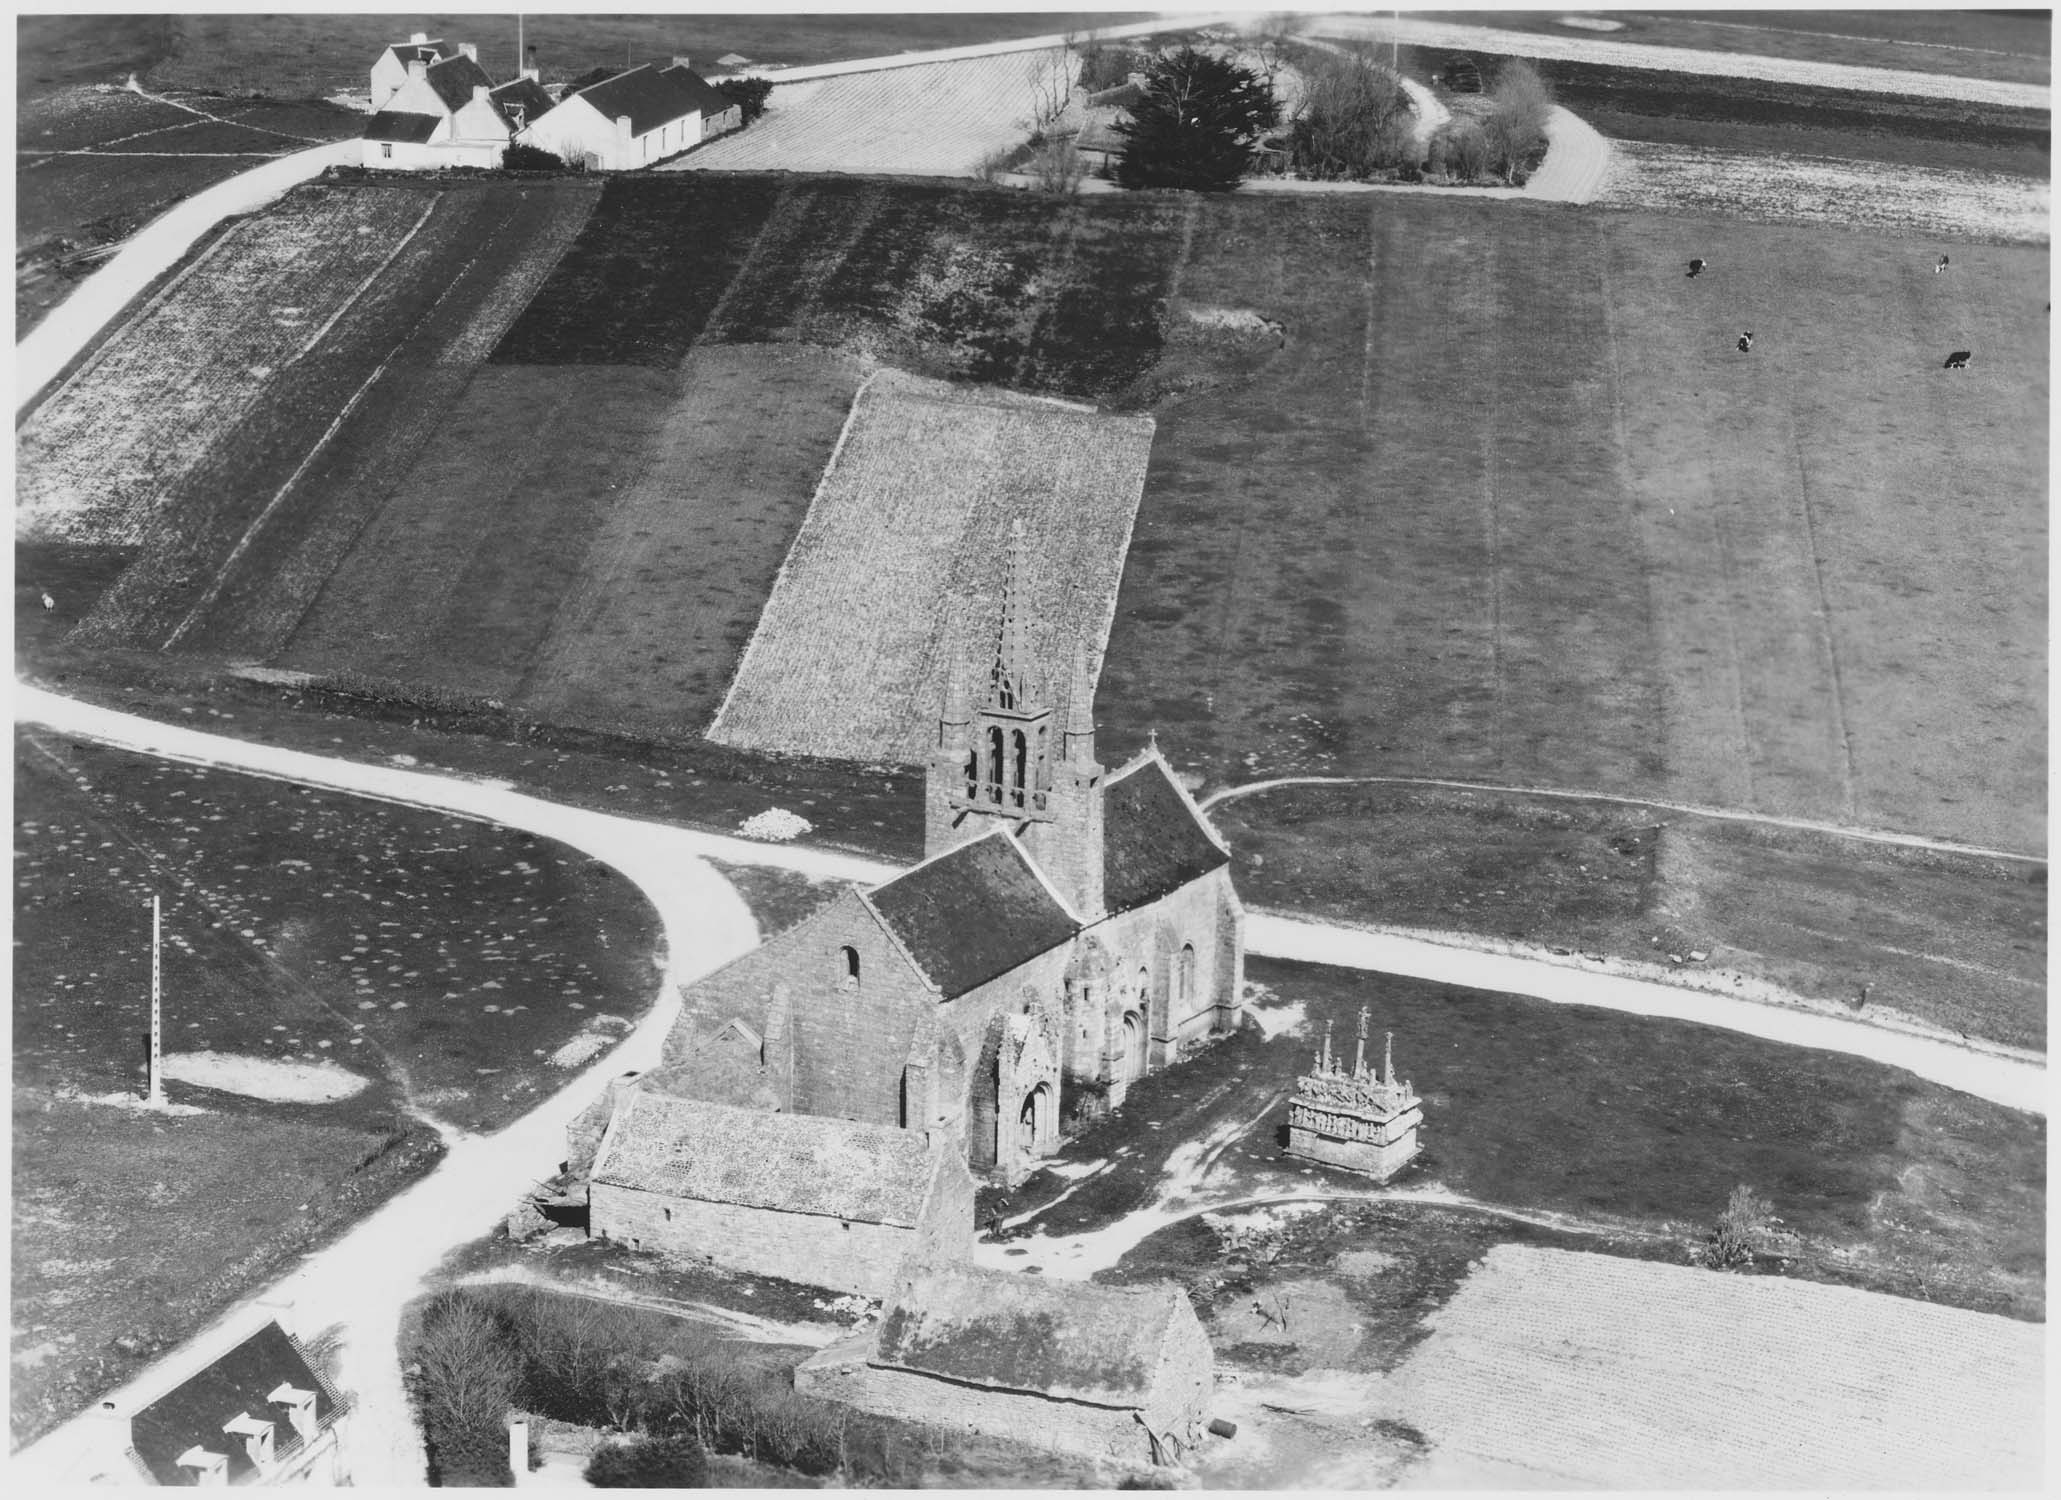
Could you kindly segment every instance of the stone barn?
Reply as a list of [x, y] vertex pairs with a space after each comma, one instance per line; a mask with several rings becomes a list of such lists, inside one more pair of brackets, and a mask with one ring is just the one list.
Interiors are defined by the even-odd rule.
[[1181, 1463], [1205, 1431], [1214, 1367], [1207, 1337], [1181, 1288], [1170, 1282], [1138, 1287], [1104, 1287], [963, 1267], [915, 1267], [904, 1273], [896, 1298], [877, 1328], [814, 1355], [796, 1370], [796, 1391], [902, 1419], [932, 1423], [1100, 1458], [1169, 1465]]
[[643, 1087], [626, 1090], [595, 1156], [589, 1183], [589, 1233], [630, 1247], [699, 1259], [727, 1267], [878, 1298], [892, 1292], [894, 1271], [910, 1256], [942, 1262], [969, 1256], [974, 1236], [974, 1184], [954, 1141], [933, 1133], [671, 1098]]

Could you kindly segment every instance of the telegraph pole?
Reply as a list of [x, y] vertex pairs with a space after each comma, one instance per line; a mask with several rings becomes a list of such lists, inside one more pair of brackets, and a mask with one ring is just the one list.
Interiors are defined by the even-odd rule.
[[149, 1063], [147, 1105], [161, 1109], [166, 1103], [163, 1087], [162, 1060], [161, 970], [161, 904], [159, 896], [154, 892], [152, 902], [152, 962]]

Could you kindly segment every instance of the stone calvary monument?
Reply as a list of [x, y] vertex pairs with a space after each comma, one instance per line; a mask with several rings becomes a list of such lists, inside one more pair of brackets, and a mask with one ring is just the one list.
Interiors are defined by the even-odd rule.
[[1350, 1071], [1333, 1055], [1329, 1022], [1311, 1074], [1299, 1078], [1290, 1106], [1288, 1155], [1364, 1174], [1385, 1182], [1417, 1155], [1422, 1104], [1408, 1081], [1397, 1081], [1392, 1062], [1392, 1033], [1385, 1033], [1384, 1066], [1379, 1074], [1369, 1074], [1364, 1057], [1368, 1028], [1368, 1010], [1362, 1007], [1359, 1017], [1359, 1041]]

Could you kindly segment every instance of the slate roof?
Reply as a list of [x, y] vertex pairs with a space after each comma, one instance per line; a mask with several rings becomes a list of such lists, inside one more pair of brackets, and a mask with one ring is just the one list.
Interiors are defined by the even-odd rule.
[[509, 106], [514, 105], [521, 108], [525, 125], [533, 123], [554, 108], [554, 102], [547, 91], [537, 81], [527, 78], [520, 78], [491, 91], [490, 97], [506, 117], [509, 113]]
[[953, 999], [1067, 941], [1078, 931], [1078, 924], [1055, 897], [1014, 840], [999, 830], [919, 865], [868, 893], [867, 899], [926, 976], [940, 987], [943, 999]]
[[274, 1456], [284, 1459], [301, 1444], [283, 1408], [270, 1405], [268, 1395], [282, 1384], [315, 1391], [317, 1424], [326, 1424], [343, 1405], [297, 1344], [276, 1322], [270, 1322], [194, 1375], [134, 1414], [131, 1420], [131, 1446], [145, 1469], [162, 1485], [187, 1484], [190, 1478], [176, 1463], [178, 1456], [195, 1446], [228, 1456], [227, 1480], [235, 1485], [256, 1473], [240, 1441], [222, 1432], [224, 1424], [243, 1412], [274, 1423]]
[[591, 1181], [676, 1197], [905, 1227], [916, 1225], [948, 1141], [926, 1144], [924, 1133], [815, 1116], [779, 1113], [657, 1096], [631, 1089], [598, 1154]]
[[1182, 1293], [1171, 1283], [1133, 1287], [1107, 1287], [962, 1266], [919, 1270], [882, 1321], [870, 1363], [1002, 1390], [1034, 1392], [1115, 1407], [1142, 1407], [1148, 1402], [1153, 1374], [1174, 1319], [1189, 1311]]
[[1130, 910], [1159, 898], [1229, 862], [1229, 855], [1170, 777], [1162, 760], [1150, 756], [1113, 777], [1104, 787], [1104, 897], [1111, 914]]
[[433, 64], [441, 58], [444, 44], [441, 40], [432, 40], [424, 43], [406, 42], [391, 44], [388, 50], [394, 55], [404, 68], [412, 61], [420, 60], [426, 64]]
[[475, 60], [461, 53], [429, 66], [427, 70], [427, 81], [447, 109], [454, 112], [471, 102], [475, 87], [492, 88], [491, 78]]
[[609, 120], [628, 115], [633, 135], [643, 135], [696, 111], [710, 116], [731, 106], [714, 87], [687, 68], [671, 67], [660, 70], [647, 63], [581, 90], [578, 95]]
[[371, 116], [364, 132], [364, 139], [375, 141], [418, 143], [427, 143], [440, 123], [439, 117], [400, 111], [382, 110]]

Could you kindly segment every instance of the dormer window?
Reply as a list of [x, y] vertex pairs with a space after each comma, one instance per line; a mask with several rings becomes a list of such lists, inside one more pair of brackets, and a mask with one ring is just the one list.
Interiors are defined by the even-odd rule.
[[227, 1454], [211, 1451], [195, 1445], [178, 1456], [175, 1463], [188, 1477], [190, 1483], [197, 1486], [227, 1486]]
[[847, 945], [839, 949], [839, 988], [848, 991], [855, 991], [859, 988], [861, 967], [859, 953], [855, 947]]
[[316, 1392], [283, 1384], [271, 1391], [267, 1399], [272, 1405], [283, 1408], [287, 1420], [296, 1434], [304, 1441], [311, 1441], [317, 1433]]
[[240, 1413], [223, 1426], [223, 1432], [231, 1438], [241, 1442], [245, 1455], [253, 1465], [261, 1470], [268, 1468], [273, 1462], [275, 1428], [273, 1422], [245, 1413]]

